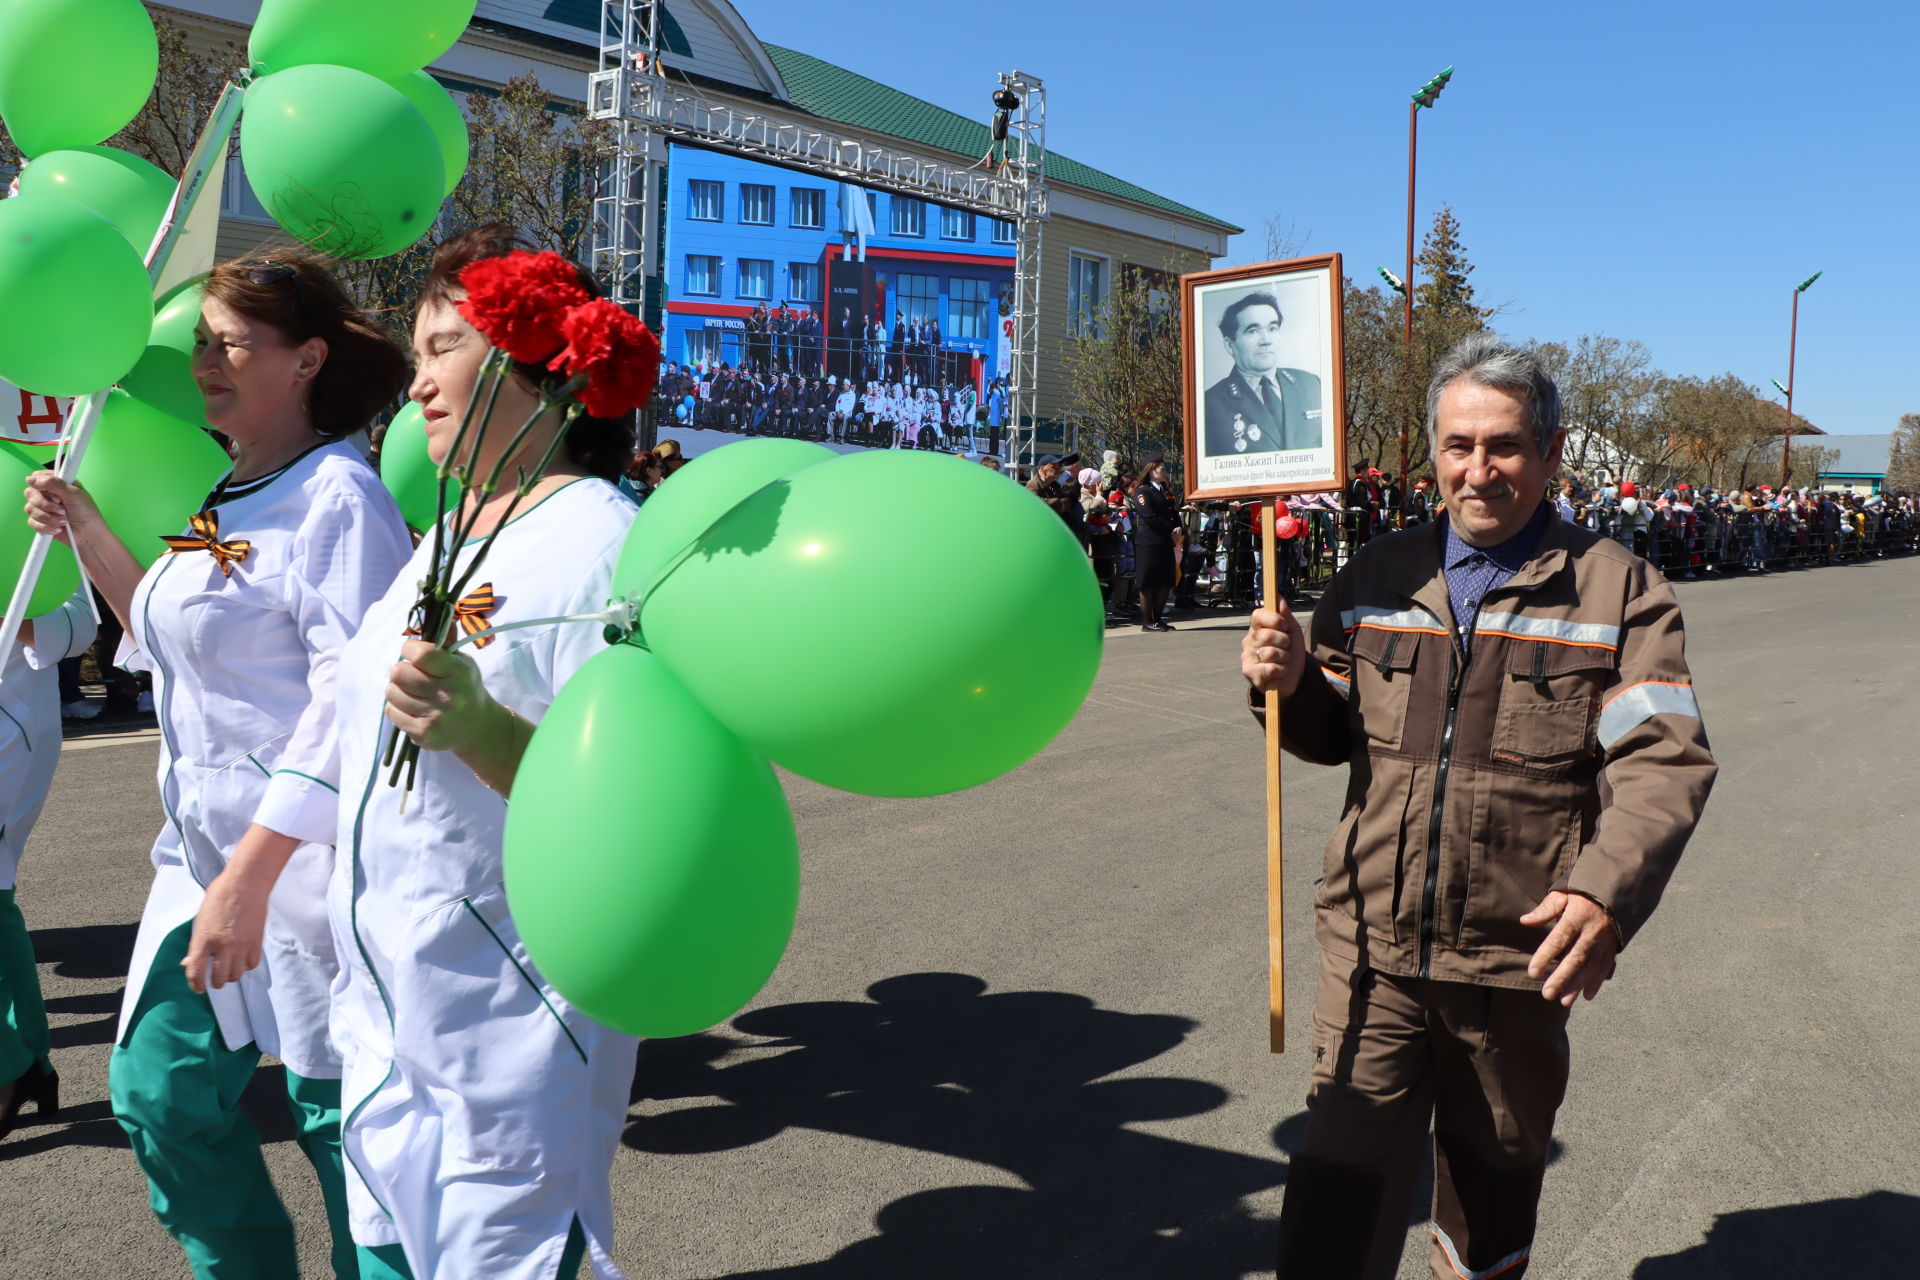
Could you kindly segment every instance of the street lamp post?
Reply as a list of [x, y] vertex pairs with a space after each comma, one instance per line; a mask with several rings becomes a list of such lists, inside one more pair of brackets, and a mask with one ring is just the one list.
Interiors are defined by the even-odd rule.
[[[1450, 66], [1413, 93], [1409, 108], [1409, 150], [1405, 271], [1400, 287], [1404, 299], [1405, 403], [1400, 434], [1399, 483], [1403, 496], [1409, 483], [1408, 468], [1408, 438], [1415, 399], [1413, 377], [1413, 296], [1415, 237], [1415, 196], [1417, 161], [1417, 125], [1419, 109], [1432, 107], [1454, 72], [1454, 67]], [[1396, 527], [1404, 527], [1404, 497], [1401, 508], [1396, 514]]]
[[1789, 375], [1784, 391], [1786, 398], [1786, 419], [1783, 446], [1781, 489], [1786, 489], [1790, 476], [1790, 450], [1793, 431], [1792, 401], [1793, 395], [1795, 358], [1797, 345], [1797, 313], [1799, 296], [1807, 290], [1824, 272], [1817, 272], [1795, 288], [1793, 295], [1790, 336]]

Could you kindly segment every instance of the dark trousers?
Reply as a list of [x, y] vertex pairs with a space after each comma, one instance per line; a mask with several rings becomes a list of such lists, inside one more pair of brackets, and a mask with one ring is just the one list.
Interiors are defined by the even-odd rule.
[[1429, 1267], [1437, 1280], [1519, 1280], [1527, 1270], [1555, 1113], [1564, 1096], [1569, 1068], [1566, 1009], [1537, 992], [1394, 977], [1323, 952], [1313, 1017], [1309, 1119], [1304, 1148], [1291, 1162], [1280, 1222], [1278, 1280], [1391, 1280], [1398, 1272], [1414, 1186], [1431, 1142], [1435, 1170]]

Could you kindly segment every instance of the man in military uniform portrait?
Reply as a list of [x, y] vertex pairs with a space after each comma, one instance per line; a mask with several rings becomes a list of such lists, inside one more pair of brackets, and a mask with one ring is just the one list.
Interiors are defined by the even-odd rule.
[[1311, 450], [1324, 447], [1321, 380], [1314, 372], [1279, 367], [1279, 338], [1284, 319], [1275, 294], [1263, 289], [1249, 292], [1228, 305], [1218, 325], [1235, 369], [1207, 390], [1203, 413], [1205, 455], [1215, 458], [1255, 452]]

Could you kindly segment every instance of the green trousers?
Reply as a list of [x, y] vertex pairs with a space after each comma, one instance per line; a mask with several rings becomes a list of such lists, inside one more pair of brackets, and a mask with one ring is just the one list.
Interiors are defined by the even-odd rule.
[[[256, 1130], [240, 1109], [240, 1099], [262, 1056], [253, 1044], [237, 1050], [224, 1046], [211, 1001], [188, 986], [181, 965], [191, 938], [191, 922], [173, 931], [160, 946], [123, 1041], [111, 1052], [109, 1082], [112, 1107], [149, 1182], [151, 1208], [183, 1248], [197, 1280], [299, 1280], [293, 1225], [269, 1178]], [[297, 1141], [318, 1174], [332, 1235], [331, 1261], [336, 1280], [357, 1280], [361, 1263], [349, 1235], [340, 1139], [340, 1081], [303, 1078], [287, 1071], [286, 1085]]]
[[0, 1028], [0, 1086], [18, 1080], [37, 1067], [41, 1072], [51, 1071], [49, 1029], [30, 936], [15, 901], [14, 889], [0, 891], [0, 1007], [4, 1007], [4, 1026]]

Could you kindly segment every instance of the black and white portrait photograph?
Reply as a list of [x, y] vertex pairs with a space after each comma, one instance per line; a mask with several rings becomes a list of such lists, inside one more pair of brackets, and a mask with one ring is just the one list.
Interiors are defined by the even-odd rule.
[[1189, 482], [1196, 496], [1231, 496], [1303, 492], [1338, 487], [1342, 441], [1341, 348], [1337, 294], [1340, 271], [1338, 254], [1193, 274], [1183, 277], [1186, 373], [1186, 421]]

